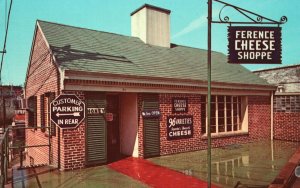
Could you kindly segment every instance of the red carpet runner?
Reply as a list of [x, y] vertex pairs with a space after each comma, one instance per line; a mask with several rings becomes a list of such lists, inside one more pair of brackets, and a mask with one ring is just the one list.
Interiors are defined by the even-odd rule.
[[[168, 168], [157, 165], [151, 162], [144, 159], [130, 157], [110, 164], [108, 166], [113, 169], [119, 172], [131, 177], [144, 183], [152, 187], [159, 188], [199, 188], [203, 188], [207, 187], [207, 183], [198, 179], [194, 177], [190, 176], [184, 174]], [[216, 188], [218, 187], [212, 184], [212, 188]]]

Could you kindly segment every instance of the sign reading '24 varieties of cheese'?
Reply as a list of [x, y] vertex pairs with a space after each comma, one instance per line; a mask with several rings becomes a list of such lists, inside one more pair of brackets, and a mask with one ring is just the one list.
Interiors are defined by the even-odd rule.
[[228, 26], [228, 38], [229, 42], [228, 47], [229, 52], [228, 61], [229, 63], [238, 64], [281, 64], [281, 53], [282, 49], [281, 44], [281, 27], [264, 27], [242, 26]]

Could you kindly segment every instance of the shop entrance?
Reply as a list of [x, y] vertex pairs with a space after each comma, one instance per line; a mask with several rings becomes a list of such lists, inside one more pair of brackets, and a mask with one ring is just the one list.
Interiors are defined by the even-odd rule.
[[119, 95], [108, 94], [106, 97], [107, 104], [106, 111], [107, 132], [107, 156], [108, 162], [112, 162], [117, 160], [121, 158], [120, 149], [120, 136], [119, 125], [120, 121], [119, 112]]

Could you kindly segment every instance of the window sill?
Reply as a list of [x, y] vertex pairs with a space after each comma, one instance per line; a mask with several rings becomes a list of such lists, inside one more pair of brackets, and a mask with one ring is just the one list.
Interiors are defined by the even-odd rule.
[[[211, 136], [212, 139], [219, 138], [229, 137], [240, 136], [245, 135], [249, 135], [249, 133], [245, 131], [237, 131], [237, 132], [221, 133], [215, 134], [217, 133], [212, 133]], [[207, 134], [203, 134], [201, 137], [201, 139], [207, 139]]]

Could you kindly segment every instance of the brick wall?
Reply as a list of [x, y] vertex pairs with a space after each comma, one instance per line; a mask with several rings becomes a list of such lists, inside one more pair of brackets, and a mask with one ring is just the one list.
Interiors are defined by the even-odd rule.
[[[29, 64], [26, 78], [25, 93], [26, 99], [32, 96], [37, 96], [37, 126], [41, 126], [40, 115], [40, 96], [47, 92], [54, 92], [58, 95], [59, 81], [59, 74], [56, 66], [53, 62], [52, 56], [49, 51], [48, 47], [39, 29], [36, 30], [34, 41], [32, 47], [31, 58]], [[37, 147], [35, 148], [28, 148], [27, 151], [26, 161], [29, 165], [29, 159], [32, 158], [35, 164], [49, 164], [49, 147]], [[26, 130], [26, 145], [30, 146], [35, 145], [48, 144], [48, 137], [39, 129], [37, 130]], [[52, 151], [57, 151], [57, 137], [51, 137]], [[58, 166], [58, 156], [51, 154], [52, 158], [51, 161], [54, 166]], [[26, 126], [28, 126], [28, 112], [26, 112]]]
[[300, 121], [300, 112], [274, 112], [274, 139], [284, 140], [291, 141], [295, 141], [299, 142], [300, 140], [300, 125], [299, 127]]
[[[184, 94], [160, 94], [160, 109], [161, 113], [160, 126], [160, 155], [166, 155], [176, 153], [199, 150], [207, 148], [207, 138], [201, 134], [201, 122], [200, 95]], [[238, 144], [261, 139], [270, 139], [271, 108], [270, 101], [270, 97], [266, 96], [249, 96], [248, 99], [248, 133], [237, 133], [233, 135], [219, 137], [215, 135], [212, 139], [212, 147], [219, 147], [227, 145]], [[177, 113], [183, 115], [193, 115], [194, 134], [192, 138], [167, 141], [167, 116], [172, 114], [172, 97], [188, 97], [188, 107], [189, 111], [186, 113]], [[140, 113], [142, 109], [142, 94], [140, 94], [138, 98], [139, 119], [138, 135], [139, 141], [139, 156], [143, 158], [143, 122]]]
[[249, 123], [249, 135], [251, 139], [270, 139], [271, 135], [271, 101], [270, 97], [266, 96], [249, 96], [248, 99], [248, 103]]

